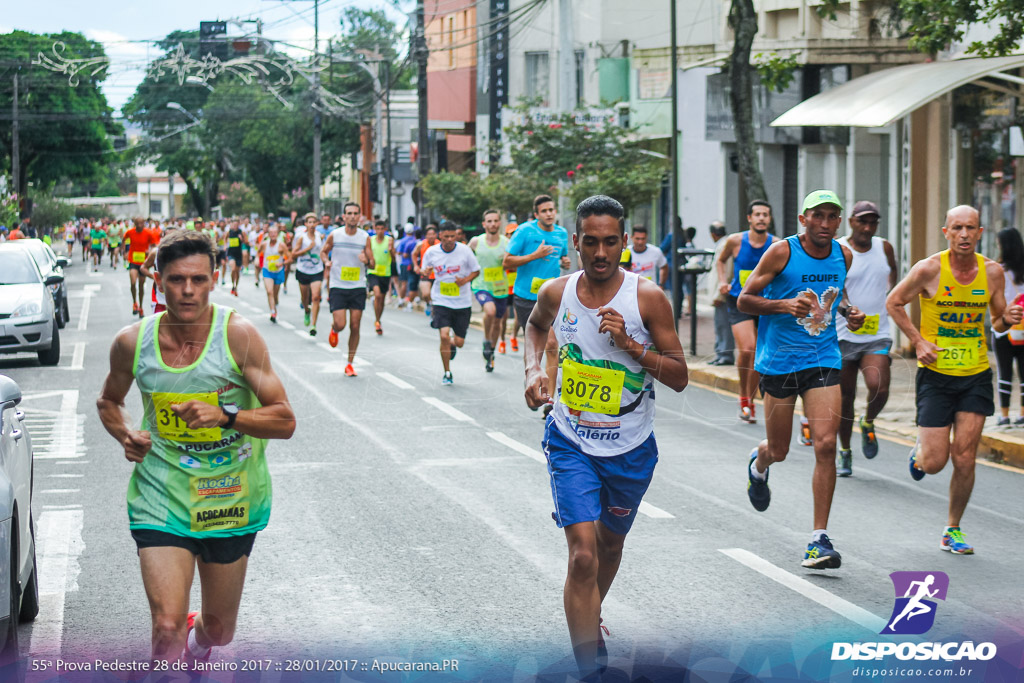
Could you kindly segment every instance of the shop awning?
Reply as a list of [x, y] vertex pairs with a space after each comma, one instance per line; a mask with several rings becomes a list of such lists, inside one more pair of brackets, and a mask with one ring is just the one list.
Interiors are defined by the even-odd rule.
[[1005, 72], [1024, 67], [1024, 55], [994, 58], [976, 58], [906, 65], [867, 74], [803, 101], [771, 122], [772, 127], [799, 126], [827, 126], [884, 127], [933, 100], [961, 86], [978, 81], [980, 85], [1020, 97], [1024, 79]]

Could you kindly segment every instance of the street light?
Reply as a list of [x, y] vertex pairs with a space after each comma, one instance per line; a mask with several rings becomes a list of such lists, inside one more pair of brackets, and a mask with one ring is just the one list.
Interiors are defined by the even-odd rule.
[[175, 102], [166, 102], [166, 107], [180, 112], [184, 114], [197, 124], [201, 121], [194, 115], [186, 109], [179, 103]]

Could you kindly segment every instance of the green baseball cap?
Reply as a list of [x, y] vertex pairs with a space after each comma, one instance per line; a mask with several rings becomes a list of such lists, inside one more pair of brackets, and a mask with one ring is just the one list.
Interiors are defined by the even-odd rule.
[[842, 204], [837, 194], [830, 190], [819, 189], [811, 192], [804, 199], [801, 211], [804, 215], [807, 211], [823, 204], [833, 204], [837, 206], [841, 209], [843, 208]]

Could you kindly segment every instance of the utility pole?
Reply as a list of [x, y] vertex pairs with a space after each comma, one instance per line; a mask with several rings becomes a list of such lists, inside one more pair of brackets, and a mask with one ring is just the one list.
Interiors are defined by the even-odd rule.
[[565, 113], [572, 112], [577, 106], [576, 62], [575, 58], [573, 20], [571, 0], [559, 0], [559, 31], [560, 37], [558, 61], [558, 82], [559, 92], [557, 100], [559, 111]]
[[[313, 212], [319, 216], [321, 212], [321, 205], [320, 190], [322, 182], [321, 140], [322, 132], [322, 119], [320, 107], [321, 98], [319, 69], [315, 69], [314, 74], [313, 129]], [[319, 45], [318, 38], [319, 16], [318, 10], [319, 0], [314, 0], [314, 63], [318, 65], [319, 57]]]
[[386, 214], [389, 225], [389, 232], [394, 221], [395, 215], [392, 210], [392, 158], [393, 152], [392, 148], [390, 99], [391, 81], [391, 69], [390, 58], [385, 60], [384, 64], [385, 82], [385, 106], [387, 114], [386, 147], [386, 155], [384, 162], [386, 189]]
[[[429, 150], [427, 91], [427, 68], [428, 52], [425, 34], [425, 17], [424, 0], [417, 0], [416, 18], [417, 22], [416, 29], [414, 33], [414, 53], [416, 57], [418, 70], [417, 83], [418, 109], [418, 178], [421, 180], [429, 174], [431, 169]], [[427, 222], [422, 197], [422, 192], [418, 192], [417, 216], [418, 224], [422, 226]]]
[[19, 83], [17, 66], [15, 68], [13, 82], [12, 121], [12, 164], [13, 186], [14, 191], [21, 202], [20, 165], [19, 126], [18, 110], [19, 90]]
[[168, 213], [167, 217], [169, 221], [175, 217], [174, 180], [174, 171], [170, 167], [168, 170]]
[[[678, 190], [678, 77], [676, 60], [677, 50], [677, 31], [676, 0], [670, 0], [670, 31], [671, 53], [670, 58], [671, 82], [670, 190], [669, 215], [668, 228], [671, 232], [671, 278], [674, 326], [677, 326], [681, 313], [682, 303], [679, 266], [680, 262], [679, 247], [681, 223], [677, 231], [678, 209], [679, 201]], [[696, 322], [691, 320], [691, 327]]]

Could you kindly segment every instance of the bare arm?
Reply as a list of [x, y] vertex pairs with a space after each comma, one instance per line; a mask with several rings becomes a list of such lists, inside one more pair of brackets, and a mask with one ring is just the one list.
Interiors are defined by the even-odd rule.
[[553, 252], [555, 247], [542, 240], [541, 243], [535, 251], [530, 254], [521, 256], [517, 256], [507, 253], [503, 258], [503, 267], [507, 270], [514, 270], [520, 266], [538, 259], [544, 258]]
[[719, 292], [726, 295], [732, 286], [727, 275], [727, 266], [729, 259], [734, 257], [737, 243], [741, 237], [741, 233], [737, 233], [727, 238], [727, 243], [721, 251], [718, 259], [715, 265], [719, 283]]
[[664, 284], [669, 281], [669, 268], [667, 264], [661, 267], [659, 275], [659, 283]]
[[153, 445], [148, 431], [133, 430], [130, 426], [131, 418], [124, 409], [124, 400], [134, 380], [133, 370], [136, 340], [141, 323], [137, 323], [120, 331], [115, 338], [109, 353], [110, 370], [105, 380], [96, 404], [100, 420], [105, 428], [123, 448], [126, 459], [132, 462], [141, 462]]
[[886, 309], [890, 318], [907, 337], [914, 346], [918, 360], [926, 365], [935, 363], [940, 347], [924, 339], [912, 322], [904, 307], [916, 297], [927, 292], [930, 285], [937, 285], [940, 269], [940, 262], [934, 258], [929, 258], [917, 263], [903, 280], [895, 286], [886, 299]]
[[333, 232], [326, 237], [320, 253], [321, 255], [321, 260], [328, 268], [331, 265], [329, 257], [330, 254], [333, 249]]
[[631, 356], [638, 360], [642, 367], [657, 380], [677, 392], [681, 391], [688, 385], [688, 371], [683, 350], [677, 333], [674, 328], [671, 302], [657, 285], [641, 279], [639, 285], [638, 301], [641, 317], [651, 335], [653, 346], [644, 353], [641, 345], [634, 341], [631, 346], [640, 347], [640, 351], [635, 354], [633, 348], [626, 349]]
[[[233, 429], [254, 437], [268, 439], [289, 439], [295, 431], [295, 418], [282, 383], [273, 369], [266, 344], [252, 323], [242, 318], [237, 313], [232, 315], [228, 325], [228, 343], [233, 357], [248, 385], [254, 391], [261, 407], [239, 411]], [[172, 406], [172, 410], [193, 429], [207, 428], [226, 425], [228, 419], [219, 406], [213, 406], [197, 400]]]
[[887, 261], [890, 268], [888, 289], [890, 290], [894, 288], [898, 281], [898, 269], [895, 260], [894, 248], [888, 241], [884, 241], [883, 246]]
[[140, 272], [144, 278], [155, 279], [153, 273], [153, 269], [155, 265], [157, 250], [150, 250], [148, 253], [144, 262], [140, 267]]
[[986, 272], [988, 280], [988, 285], [991, 295], [989, 306], [993, 330], [1002, 333], [1020, 322], [1024, 308], [1011, 302], [1007, 302], [1005, 298], [1005, 271], [998, 263], [986, 259]]
[[784, 240], [778, 240], [767, 250], [747, 280], [738, 298], [737, 306], [740, 311], [748, 314], [765, 315], [787, 314], [796, 317], [805, 317], [810, 313], [811, 303], [808, 297], [800, 296], [790, 299], [768, 299], [761, 296], [763, 291], [785, 267], [789, 258], [789, 243]]
[[553, 388], [548, 386], [548, 381], [543, 362], [549, 332], [554, 321], [561, 298], [569, 276], [563, 276], [547, 282], [538, 290], [538, 299], [531, 315], [524, 328], [525, 337], [524, 359], [526, 376], [525, 398], [528, 405], [534, 409], [550, 401]]

